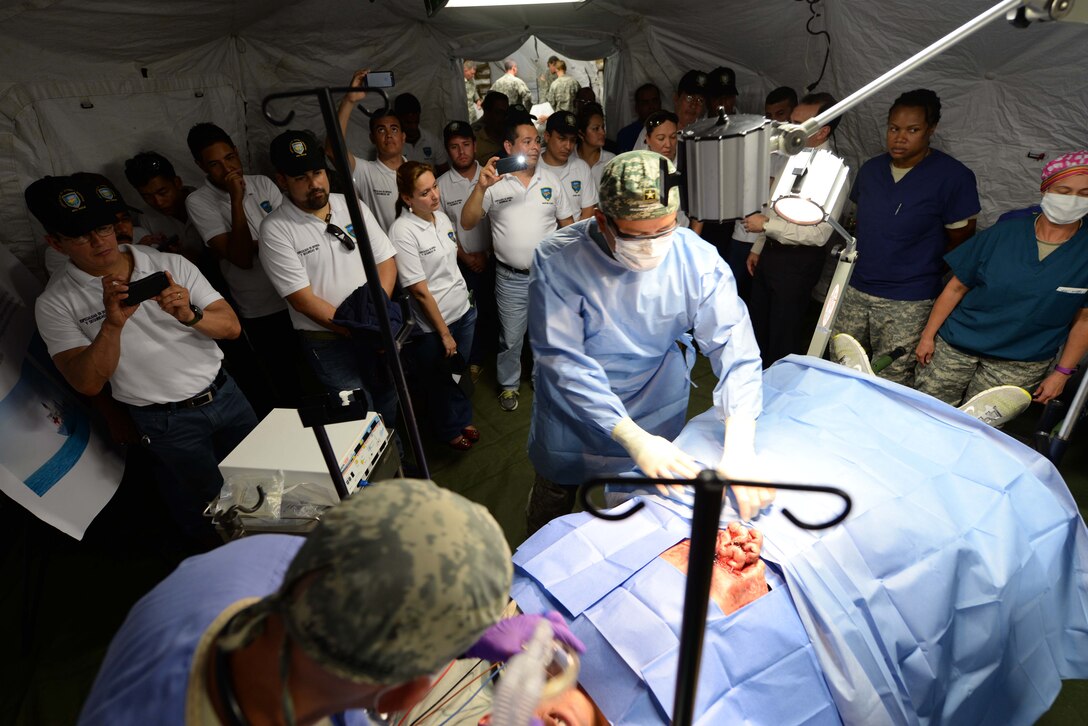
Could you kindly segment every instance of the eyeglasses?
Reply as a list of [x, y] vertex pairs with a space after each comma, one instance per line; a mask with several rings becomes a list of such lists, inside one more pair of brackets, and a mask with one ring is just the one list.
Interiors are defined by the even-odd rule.
[[678, 117], [671, 113], [669, 114], [663, 114], [657, 118], [652, 119], [647, 122], [647, 126], [650, 131], [667, 122], [678, 124]]
[[338, 239], [346, 251], [354, 251], [356, 247], [355, 242], [348, 233], [336, 225], [331, 223], [331, 212], [325, 219], [327, 224], [325, 232], [333, 236]]
[[606, 221], [613, 234], [617, 237], [634, 243], [652, 241], [663, 238], [675, 232], [679, 225], [675, 223], [666, 229], [649, 234], [641, 235], [630, 235], [619, 230], [612, 218], [606, 217]]
[[681, 96], [680, 100], [686, 103], [690, 104], [705, 105], [705, 98], [700, 95], [684, 94], [686, 95]]
[[108, 224], [95, 228], [88, 233], [77, 237], [70, 237], [62, 235], [65, 241], [74, 246], [83, 246], [90, 243], [92, 235], [100, 240], [109, 238], [115, 234], [115, 229], [113, 224]]

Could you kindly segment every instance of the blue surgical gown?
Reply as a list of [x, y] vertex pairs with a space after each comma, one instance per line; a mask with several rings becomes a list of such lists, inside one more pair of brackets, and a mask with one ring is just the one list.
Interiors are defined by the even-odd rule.
[[629, 271], [598, 246], [589, 233], [597, 227], [592, 219], [558, 230], [543, 241], [535, 253], [530, 280], [529, 331], [535, 362], [535, 393], [528, 447], [530, 459], [540, 476], [562, 485], [577, 485], [589, 478], [627, 472], [634, 466], [625, 449], [611, 439], [611, 430], [626, 415], [648, 432], [673, 440], [684, 426], [694, 354], [689, 331], [693, 332], [700, 352], [708, 357], [718, 381], [712, 398], [720, 415], [758, 417], [762, 403], [760, 358], [746, 306], [738, 299], [732, 274], [715, 249], [688, 229], [677, 229], [671, 249], [657, 269], [641, 272]]

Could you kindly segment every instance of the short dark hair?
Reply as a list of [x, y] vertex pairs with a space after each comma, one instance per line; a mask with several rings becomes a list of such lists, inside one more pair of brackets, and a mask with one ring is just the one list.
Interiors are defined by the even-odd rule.
[[504, 140], [513, 143], [517, 142], [518, 136], [517, 131], [519, 127], [524, 125], [531, 126], [534, 130], [534, 135], [537, 130], [531, 119], [520, 116], [509, 120], [505, 127]]
[[189, 130], [187, 137], [187, 145], [195, 161], [200, 164], [202, 151], [215, 143], [225, 143], [233, 148], [237, 148], [230, 136], [221, 128], [212, 122], [203, 122], [195, 125]]
[[793, 88], [786, 86], [781, 86], [774, 89], [766, 96], [765, 105], [777, 104], [787, 100], [792, 108], [798, 105], [798, 100], [797, 93]]
[[556, 63], [556, 62], [560, 60], [557, 55], [553, 55], [548, 58], [547, 63], [548, 64]]
[[916, 89], [902, 94], [896, 99], [889, 110], [889, 116], [897, 107], [904, 107], [923, 108], [927, 125], [932, 127], [939, 123], [941, 115], [941, 103], [937, 94], [929, 89]]
[[[829, 93], [825, 92], [816, 92], [807, 94], [800, 100], [798, 105], [818, 105], [817, 116], [833, 106], [838, 102], [836, 98]], [[834, 132], [842, 117], [841, 115], [826, 123], [832, 133]]]
[[513, 59], [506, 59], [503, 63], [504, 70], [509, 71], [513, 69], [516, 64]]
[[170, 161], [157, 152], [151, 151], [144, 151], [125, 161], [124, 171], [127, 181], [137, 190], [147, 184], [153, 179], [160, 176], [172, 181], [177, 177], [176, 171]]
[[385, 118], [391, 117], [397, 120], [398, 124], [402, 125], [401, 120], [397, 113], [391, 109], [385, 108], [377, 111], [372, 114], [369, 120], [369, 128], [371, 132], [373, 132], [378, 121]]
[[647, 90], [651, 90], [655, 92], [660, 99], [661, 93], [660, 88], [653, 83], [648, 82], [643, 84], [636, 89], [634, 93], [634, 97], [637, 101], [638, 96], [642, 93]]
[[421, 113], [421, 105], [419, 99], [414, 95], [410, 93], [402, 93], [397, 96], [393, 105], [393, 109], [395, 113]]
[[481, 107], [483, 111], [488, 111], [492, 109], [497, 102], [504, 101], [509, 105], [509, 98], [503, 93], [496, 91], [488, 91], [482, 101]]

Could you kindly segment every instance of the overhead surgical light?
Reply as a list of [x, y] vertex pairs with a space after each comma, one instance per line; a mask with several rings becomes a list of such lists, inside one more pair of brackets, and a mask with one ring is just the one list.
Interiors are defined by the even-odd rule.
[[836, 216], [841, 207], [848, 178], [849, 170], [844, 161], [827, 150], [806, 149], [788, 158], [786, 167], [780, 175], [771, 196], [772, 207], [777, 215], [789, 222], [799, 225], [814, 225], [823, 222], [826, 218]]
[[587, 0], [424, 0], [427, 16], [432, 17], [440, 10], [444, 8], [499, 7], [550, 4], [564, 4], [579, 5]]

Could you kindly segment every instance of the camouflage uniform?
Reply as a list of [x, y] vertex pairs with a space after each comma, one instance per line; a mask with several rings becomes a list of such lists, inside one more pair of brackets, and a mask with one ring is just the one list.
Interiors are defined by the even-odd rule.
[[934, 353], [929, 364], [919, 367], [916, 376], [916, 386], [918, 390], [933, 396], [955, 407], [980, 392], [997, 386], [1014, 385], [1031, 391], [1049, 372], [1053, 359], [1042, 361], [1012, 361], [967, 353], [954, 347], [937, 335]]
[[532, 96], [526, 83], [515, 75], [506, 73], [492, 84], [491, 90], [505, 94], [509, 100], [510, 107], [521, 103], [528, 111], [532, 106]]
[[280, 590], [236, 616], [222, 642], [225, 649], [236, 649], [253, 639], [268, 614], [275, 611], [283, 618], [291, 643], [328, 671], [353, 682], [392, 685], [432, 673], [473, 645], [488, 627], [497, 622], [507, 602], [512, 573], [510, 552], [502, 530], [485, 508], [426, 480], [392, 480], [366, 488], [329, 511], [292, 560]]
[[464, 79], [467, 110], [467, 119], [470, 123], [474, 121], [478, 118], [480, 113], [476, 103], [479, 98], [479, 92], [474, 79]]
[[[667, 202], [662, 203], [660, 196], [662, 182], [660, 168], [661, 155], [647, 150], [626, 152], [614, 158], [604, 167], [599, 192], [599, 208], [611, 218], [635, 221], [659, 218], [679, 210], [679, 187], [671, 187]], [[671, 162], [667, 162], [669, 173], [674, 172], [675, 168]]]
[[579, 83], [568, 74], [557, 78], [548, 88], [546, 98], [556, 112], [563, 111], [573, 112], [574, 108], [576, 95], [580, 89]]
[[888, 353], [901, 345], [908, 352], [879, 372], [879, 376], [904, 385], [913, 386], [916, 359], [913, 354], [932, 309], [933, 300], [907, 301], [893, 300], [870, 295], [848, 286], [833, 327], [833, 334], [844, 333], [851, 335], [869, 352], [870, 358]]

